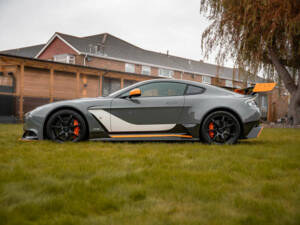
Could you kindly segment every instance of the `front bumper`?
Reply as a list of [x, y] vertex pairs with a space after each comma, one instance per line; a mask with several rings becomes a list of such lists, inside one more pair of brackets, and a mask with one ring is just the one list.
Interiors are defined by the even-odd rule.
[[24, 123], [23, 128], [24, 132], [22, 138], [22, 140], [42, 140], [43, 138], [43, 118], [39, 116], [33, 115], [29, 113], [27, 113], [24, 118]]

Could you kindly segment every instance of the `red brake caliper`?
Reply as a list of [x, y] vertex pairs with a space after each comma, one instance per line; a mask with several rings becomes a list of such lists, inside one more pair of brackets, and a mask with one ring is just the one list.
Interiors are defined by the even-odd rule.
[[214, 125], [212, 121], [209, 125], [209, 134], [210, 138], [213, 138], [214, 136], [214, 132], [212, 130], [214, 129]]
[[74, 129], [74, 133], [77, 137], [79, 135], [79, 131], [80, 129], [78, 125], [79, 125], [78, 121], [76, 120], [75, 119], [73, 124], [75, 128]]

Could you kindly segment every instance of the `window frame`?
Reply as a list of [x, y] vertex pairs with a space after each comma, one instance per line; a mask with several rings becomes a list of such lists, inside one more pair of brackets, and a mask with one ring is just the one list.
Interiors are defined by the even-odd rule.
[[[212, 77], [208, 76], [202, 76], [202, 83], [209, 84], [213, 83], [212, 82]], [[204, 78], [209, 78], [210, 82], [208, 82], [204, 81]]]
[[[190, 84], [187, 84], [184, 95], [186, 96], [190, 96], [203, 94], [206, 90], [204, 87], [202, 87]], [[187, 94], [188, 88], [191, 86], [196, 87], [202, 89], [202, 92], [201, 93]]]
[[[225, 86], [229, 88], [234, 88], [233, 80], [230, 80], [226, 79], [225, 82]], [[229, 84], [229, 82], [230, 82], [230, 83]]]
[[[74, 64], [76, 63], [75, 59], [76, 61], [75, 55], [67, 54], [58, 54], [53, 56], [53, 60], [54, 62], [65, 63], [70, 64]], [[62, 57], [59, 59], [57, 58]]]
[[[146, 75], [151, 75], [151, 67], [150, 66], [142, 65], [141, 72], [141, 74]], [[148, 68], [149, 69], [149, 73], [144, 73], [145, 70], [143, 69]]]
[[[158, 76], [163, 77], [173, 78], [174, 76], [174, 70], [167, 69], [163, 68], [158, 68]], [[169, 73], [167, 76], [162, 74], [161, 71], [168, 71]]]
[[[125, 72], [130, 73], [135, 73], [135, 64], [129, 63], [125, 63]], [[127, 70], [129, 67], [127, 66], [132, 66], [133, 70], [134, 71], [129, 70], [131, 71]]]
[[186, 91], [189, 84], [185, 83], [168, 81], [155, 81], [157, 82], [153, 82], [139, 85], [140, 86], [136, 86], [128, 90], [126, 90], [115, 97], [116, 98], [125, 98], [129, 97], [129, 95], [125, 96], [121, 96], [124, 94], [128, 92], [129, 92], [134, 89], [139, 88], [142, 86], [150, 84], [159, 83], [174, 83], [181, 84], [185, 85], [185, 87], [182, 95], [163, 96], [138, 96], [138, 98], [146, 98], [153, 97], [151, 98], [166, 97], [172, 97], [185, 96]]

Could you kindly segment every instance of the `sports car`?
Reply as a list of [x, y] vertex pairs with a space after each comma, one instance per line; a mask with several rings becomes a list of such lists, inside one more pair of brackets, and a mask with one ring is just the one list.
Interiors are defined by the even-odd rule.
[[244, 95], [210, 85], [197, 82], [171, 79], [157, 79], [140, 82], [104, 97], [86, 98], [64, 101], [60, 101], [41, 106], [24, 115], [24, 131], [23, 140], [39, 140], [48, 139], [58, 142], [76, 142], [86, 140], [121, 141], [164, 141], [168, 140], [179, 141], [202, 141], [206, 143], [225, 144], [234, 144], [240, 139], [257, 137], [262, 129], [259, 124], [261, 114], [252, 95]]

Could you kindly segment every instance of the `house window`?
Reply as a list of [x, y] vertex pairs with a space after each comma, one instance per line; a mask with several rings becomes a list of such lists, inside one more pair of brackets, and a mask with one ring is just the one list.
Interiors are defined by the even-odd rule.
[[166, 69], [164, 69], [160, 68], [159, 71], [159, 76], [168, 77], [170, 78], [173, 77], [174, 73], [174, 71]]
[[211, 77], [205, 76], [202, 77], [202, 82], [204, 83], [211, 84]]
[[150, 75], [151, 73], [151, 67], [147, 66], [142, 66], [142, 70], [141, 73], [145, 75]]
[[0, 92], [4, 92], [13, 93], [15, 92], [15, 81], [13, 75], [4, 75], [2, 72], [0, 75]]
[[54, 57], [54, 61], [64, 63], [75, 64], [75, 57], [74, 55], [66, 54], [61, 54], [59, 55], [55, 55]]
[[103, 77], [102, 95], [103, 96], [107, 96], [112, 93], [121, 89], [121, 83], [120, 79], [115, 78]]
[[135, 65], [133, 64], [126, 63], [125, 66], [125, 72], [134, 73], [135, 73]]
[[233, 85], [233, 81], [231, 80], [225, 80], [225, 86], [227, 87], [231, 87], [232, 89]]

